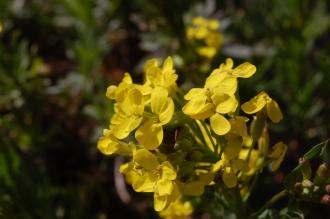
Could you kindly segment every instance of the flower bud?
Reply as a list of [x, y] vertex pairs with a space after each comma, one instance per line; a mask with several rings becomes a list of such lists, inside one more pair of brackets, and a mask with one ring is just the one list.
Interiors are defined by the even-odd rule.
[[310, 162], [304, 158], [302, 157], [300, 158], [299, 159], [299, 163], [301, 167], [300, 169], [302, 173], [303, 177], [303, 179], [310, 179], [311, 177], [312, 170], [311, 169]]
[[312, 188], [314, 185], [310, 180], [306, 179], [304, 181], [303, 179], [302, 186], [305, 188]]
[[328, 185], [326, 185], [325, 188], [326, 193], [330, 194], [330, 184]]
[[257, 141], [261, 135], [266, 123], [266, 117], [264, 113], [262, 112], [258, 112], [251, 123], [250, 130], [250, 132], [254, 141]]
[[318, 185], [321, 185], [325, 183], [328, 177], [329, 179], [330, 175], [330, 171], [328, 165], [326, 163], [322, 163], [324, 164], [321, 164], [318, 168], [314, 178], [313, 182]]
[[267, 128], [265, 126], [265, 129], [264, 127], [261, 135], [259, 139], [258, 140], [258, 147], [261, 154], [265, 156], [268, 154], [269, 146], [269, 133]]
[[293, 188], [296, 193], [301, 193], [303, 188], [302, 185], [302, 183], [298, 182], [296, 184], [295, 182], [294, 188]]
[[320, 200], [320, 203], [323, 204], [330, 204], [330, 195], [326, 194], [322, 196]]

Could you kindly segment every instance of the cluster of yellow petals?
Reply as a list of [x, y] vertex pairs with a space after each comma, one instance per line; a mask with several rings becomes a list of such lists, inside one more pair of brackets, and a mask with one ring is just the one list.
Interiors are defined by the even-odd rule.
[[238, 104], [235, 94], [237, 90], [237, 78], [247, 78], [252, 76], [256, 70], [255, 66], [247, 62], [242, 64], [235, 68], [233, 68], [233, 61], [229, 58], [225, 63], [220, 65], [220, 67], [214, 70], [206, 80], [204, 88], [192, 88], [184, 97], [188, 102], [183, 108], [183, 112], [192, 118], [201, 120], [209, 118], [211, 127], [214, 132], [219, 135], [223, 135], [229, 132], [231, 127], [230, 122], [225, 118], [224, 114], [230, 114], [236, 111]]
[[[113, 114], [108, 129], [105, 129], [98, 142], [97, 148], [106, 155], [116, 154], [131, 157], [131, 161], [122, 165], [120, 170], [125, 176], [127, 182], [138, 192], [154, 193], [154, 208], [163, 218], [184, 218], [193, 212], [190, 202], [181, 202], [185, 196], [199, 196], [204, 193], [205, 187], [219, 183], [226, 188], [240, 188], [242, 195], [246, 191], [249, 180], [266, 165], [270, 164], [271, 170], [276, 171], [283, 160], [288, 147], [281, 141], [269, 149], [269, 136], [267, 130], [267, 117], [273, 122], [278, 123], [283, 117], [278, 104], [263, 91], [248, 101], [240, 105], [238, 89], [238, 79], [252, 77], [256, 71], [256, 66], [246, 62], [234, 68], [233, 60], [229, 58], [217, 68], [213, 70], [206, 80], [203, 88], [192, 88], [184, 95], [180, 96], [176, 82], [178, 77], [173, 67], [172, 59], [168, 57], [161, 68], [156, 58], [146, 62], [144, 69], [145, 80], [143, 84], [134, 84], [132, 79], [127, 72], [118, 86], [108, 86], [106, 96], [115, 101]], [[182, 124], [173, 123], [185, 130], [186, 135], [176, 135], [174, 144], [163, 144], [167, 126], [173, 119], [179, 117]], [[218, 24], [214, 21], [207, 23], [201, 19], [196, 19], [193, 24], [199, 26], [198, 35], [201, 40], [209, 29], [218, 29]], [[180, 109], [174, 104], [173, 97], [178, 101], [184, 106]], [[241, 115], [241, 109], [246, 115]], [[248, 116], [253, 115], [252, 121]], [[208, 160], [211, 154], [213, 158]]]
[[219, 31], [220, 26], [220, 22], [218, 20], [214, 19], [208, 19], [198, 16], [193, 19], [191, 25], [187, 27], [186, 31], [186, 35], [189, 41], [201, 41], [203, 45], [197, 47], [197, 53], [201, 56], [208, 58], [210, 58], [214, 57], [219, 49], [223, 43], [223, 36]]

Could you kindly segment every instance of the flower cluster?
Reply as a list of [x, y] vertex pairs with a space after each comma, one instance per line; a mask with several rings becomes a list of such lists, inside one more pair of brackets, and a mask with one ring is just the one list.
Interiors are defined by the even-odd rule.
[[207, 58], [211, 58], [214, 57], [223, 43], [223, 36], [219, 31], [220, 26], [220, 22], [218, 20], [214, 19], [206, 19], [202, 17], [198, 16], [193, 19], [191, 25], [187, 27], [186, 31], [186, 35], [189, 41], [192, 42], [196, 43], [198, 45], [196, 51], [199, 55]]
[[[145, 79], [143, 84], [135, 84], [127, 72], [119, 86], [109, 86], [106, 94], [108, 98], [115, 101], [114, 108], [114, 114], [111, 118], [109, 128], [104, 130], [103, 136], [99, 139], [97, 147], [103, 153], [107, 155], [115, 154], [126, 156], [128, 162], [121, 166], [120, 170], [125, 176], [127, 182], [138, 192], [153, 193], [154, 201], [154, 208], [164, 218], [183, 218], [192, 213], [192, 207], [190, 203], [184, 200], [190, 196], [201, 196], [207, 186], [223, 190], [237, 189], [242, 196], [248, 195], [251, 178], [264, 167], [270, 165], [272, 172], [278, 169], [288, 148], [284, 143], [280, 142], [269, 148], [269, 136], [267, 125], [269, 121], [276, 123], [282, 119], [282, 113], [277, 103], [267, 94], [263, 92], [241, 105], [239, 97], [238, 84], [240, 79], [248, 78], [255, 74], [256, 66], [246, 62], [234, 68], [233, 60], [229, 58], [222, 64], [211, 72], [202, 88], [192, 88], [185, 94], [177, 85], [176, 81], [178, 76], [173, 68], [172, 58], [168, 57], [161, 67], [156, 59], [152, 59], [146, 62], [144, 68]], [[217, 25], [210, 22], [210, 28]]]

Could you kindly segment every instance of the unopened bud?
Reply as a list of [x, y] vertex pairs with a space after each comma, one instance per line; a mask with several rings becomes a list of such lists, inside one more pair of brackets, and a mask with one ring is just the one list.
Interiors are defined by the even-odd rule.
[[294, 187], [294, 191], [297, 193], [301, 193], [303, 188], [302, 185], [302, 183], [298, 182], [296, 183], [295, 183]]
[[330, 177], [330, 173], [328, 165], [326, 163], [322, 163], [324, 164], [321, 164], [318, 168], [315, 176], [313, 181], [314, 181], [315, 184], [320, 185], [324, 184], [326, 182], [327, 178], [329, 178]]
[[299, 159], [299, 163], [301, 167], [300, 169], [302, 173], [304, 181], [306, 179], [310, 179], [311, 177], [312, 172], [311, 168], [310, 163], [309, 161], [302, 157], [300, 158]]
[[262, 155], [267, 156], [269, 147], [269, 133], [267, 128], [265, 127], [264, 127], [260, 137], [258, 140], [258, 145], [259, 151], [260, 151]]
[[313, 191], [315, 193], [319, 192], [320, 191], [320, 187], [318, 186], [314, 186]]
[[264, 113], [262, 112], [258, 112], [256, 118], [255, 116], [252, 122], [251, 121], [250, 132], [254, 141], [257, 141], [260, 137], [265, 126], [266, 122], [266, 117]]
[[322, 196], [320, 200], [320, 203], [323, 204], [330, 204], [330, 195], [326, 194]]
[[302, 185], [304, 188], [312, 188], [314, 185], [310, 180], [306, 179], [307, 180], [303, 180]]
[[330, 185], [326, 185], [325, 188], [326, 193], [330, 194]]

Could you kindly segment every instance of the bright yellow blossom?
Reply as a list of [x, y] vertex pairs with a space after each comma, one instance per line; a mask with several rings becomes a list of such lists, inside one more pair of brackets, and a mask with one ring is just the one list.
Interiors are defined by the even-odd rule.
[[165, 219], [185, 219], [185, 218], [193, 213], [193, 208], [190, 202], [187, 201], [183, 202], [182, 202], [180, 198], [179, 197], [176, 201], [171, 204], [164, 210], [160, 212], [159, 213], [160, 216]]
[[146, 79], [144, 86], [153, 88], [157, 87], [157, 86], [166, 88], [169, 91], [171, 91], [171, 88], [176, 87], [176, 81], [178, 77], [178, 76], [173, 68], [173, 62], [171, 57], [167, 57], [163, 64], [162, 68], [159, 67], [158, 60], [156, 59], [152, 59], [147, 61], [144, 67], [145, 75], [145, 81]]
[[144, 145], [146, 149], [152, 150], [157, 148], [161, 143], [163, 139], [163, 125], [169, 123], [173, 115], [174, 111], [174, 104], [172, 99], [168, 96], [168, 92], [165, 88], [161, 87], [157, 87], [152, 90], [151, 96], [151, 113], [150, 118], [146, 118], [142, 125], [138, 128], [135, 134], [135, 138], [137, 139], [140, 144]]
[[223, 135], [229, 132], [231, 126], [228, 120], [222, 115], [233, 113], [236, 109], [238, 105], [238, 102], [235, 96], [235, 93], [237, 89], [237, 78], [240, 77], [247, 78], [254, 74], [255, 70], [255, 67], [249, 63], [244, 63], [234, 69], [233, 68], [233, 63], [231, 59], [227, 59], [225, 64], [221, 64], [219, 68], [214, 70], [206, 80], [204, 88], [193, 88], [183, 97], [189, 102], [182, 108], [183, 112], [192, 118], [201, 120], [209, 118], [211, 127], [214, 132], [219, 135]]
[[278, 105], [278, 103], [271, 98], [269, 96], [266, 92], [262, 91], [258, 95], [254, 97], [250, 100], [242, 105], [241, 107], [244, 112], [248, 114], [253, 114], [263, 110], [265, 108], [266, 108], [266, 112], [268, 117], [270, 118], [272, 122], [276, 123], [282, 120], [283, 116], [281, 111]]
[[114, 137], [110, 130], [106, 129], [103, 132], [103, 136], [101, 137], [100, 138], [98, 142], [97, 147], [103, 154], [108, 155], [114, 154], [125, 155], [131, 155], [133, 146], [126, 143], [120, 141]]
[[223, 43], [223, 36], [219, 31], [220, 23], [218, 20], [214, 19], [209, 19], [209, 20], [199, 16], [195, 18], [194, 18], [192, 22], [192, 25], [187, 28], [186, 33], [187, 37], [189, 41], [202, 41], [204, 45], [197, 47], [197, 52], [200, 56], [204, 56], [205, 57], [210, 58], [214, 57], [219, 49]]
[[175, 170], [170, 162], [166, 161], [159, 163], [156, 156], [147, 150], [145, 149], [139, 149], [134, 153], [133, 160], [133, 164], [127, 164], [120, 169], [129, 179], [135, 191], [140, 192], [154, 192], [154, 207], [156, 211], [161, 211], [165, 209], [171, 202], [175, 201], [179, 194], [178, 186], [175, 181], [177, 175]]

